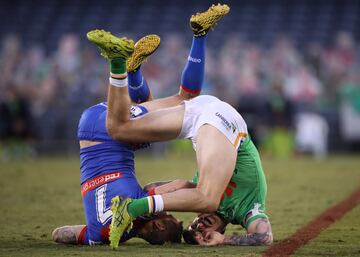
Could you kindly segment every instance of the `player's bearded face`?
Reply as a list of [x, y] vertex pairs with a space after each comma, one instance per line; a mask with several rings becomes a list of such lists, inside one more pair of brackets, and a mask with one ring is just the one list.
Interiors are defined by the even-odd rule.
[[191, 230], [197, 231], [202, 233], [205, 232], [209, 232], [214, 231], [223, 232], [224, 229], [226, 225], [216, 214], [201, 214], [197, 217], [196, 217], [190, 225], [188, 229]]
[[[181, 238], [182, 226], [182, 222], [181, 222], [171, 215], [163, 214], [158, 214], [151, 217], [143, 219], [137, 219], [134, 223], [134, 227], [137, 231], [139, 237], [142, 238], [150, 243], [155, 244], [161, 244], [168, 241], [171, 241], [172, 236], [170, 235], [169, 231], [175, 227], [181, 227], [181, 229], [178, 233], [179, 239]], [[154, 238], [158, 240], [154, 241]]]

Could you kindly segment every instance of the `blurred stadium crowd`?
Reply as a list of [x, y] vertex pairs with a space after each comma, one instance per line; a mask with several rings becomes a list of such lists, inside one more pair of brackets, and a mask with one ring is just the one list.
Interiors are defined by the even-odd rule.
[[[242, 1], [231, 3], [232, 11], [225, 26], [220, 23], [215, 32], [210, 35], [206, 58], [206, 73], [203, 93], [215, 95], [235, 106], [244, 117], [256, 142], [271, 153], [282, 156], [291, 153], [294, 149], [313, 152], [319, 157], [326, 155], [328, 150], [349, 150], [353, 144], [360, 141], [360, 58], [359, 31], [349, 25], [348, 29], [333, 31], [322, 40], [314, 38], [297, 41], [294, 31], [282, 31], [265, 40], [257, 40], [240, 30], [229, 30], [230, 21], [236, 22], [234, 9], [241, 8]], [[53, 44], [38, 38], [28, 43], [27, 36], [14, 29], [1, 37], [0, 68], [1, 72], [0, 89], [0, 144], [10, 149], [14, 142], [22, 142], [41, 152], [54, 150], [71, 151], [76, 149], [76, 133], [77, 123], [82, 111], [91, 105], [105, 100], [108, 80], [108, 69], [106, 61], [99, 56], [97, 49], [84, 41], [86, 30], [104, 25], [95, 23], [76, 31], [64, 31]], [[169, 32], [165, 30], [158, 32], [156, 27], [135, 32], [126, 30], [136, 38], [147, 33], [159, 33], [162, 37], [162, 45], [143, 67], [143, 72], [155, 97], [167, 96], [176, 92], [180, 81], [181, 72], [185, 64], [191, 39], [191, 33], [184, 23], [183, 28]], [[117, 34], [122, 31], [115, 27], [106, 27]], [[170, 7], [182, 4], [178, 1], [170, 1]], [[283, 1], [273, 1], [276, 6], [285, 6]], [[206, 9], [209, 3], [202, 3], [198, 10]], [[347, 1], [355, 6], [360, 12], [360, 6], [354, 1]], [[305, 0], [305, 5], [312, 10], [311, 3]], [[356, 14], [351, 21], [360, 21]], [[331, 1], [336, 8], [339, 1]], [[255, 1], [255, 8], [262, 1]], [[183, 10], [187, 18], [189, 10]], [[210, 39], [213, 35], [218, 34], [215, 39]], [[268, 8], [273, 8], [273, 4], [268, 4]]]

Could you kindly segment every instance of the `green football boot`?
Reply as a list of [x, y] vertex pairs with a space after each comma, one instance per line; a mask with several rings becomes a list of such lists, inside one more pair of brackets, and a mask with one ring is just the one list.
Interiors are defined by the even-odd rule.
[[126, 60], [130, 57], [134, 50], [134, 44], [133, 40], [122, 37], [120, 38], [113, 35], [109, 32], [102, 30], [97, 29], [88, 32], [87, 37], [89, 41], [95, 44], [100, 48], [102, 57], [103, 55], [107, 60], [112, 60], [116, 58], [121, 58]]
[[131, 229], [133, 219], [128, 212], [127, 207], [128, 209], [128, 204], [132, 202], [132, 200], [128, 198], [124, 198], [117, 196], [113, 198], [112, 199], [112, 204], [111, 209], [113, 216], [112, 215], [112, 220], [110, 226], [109, 238], [110, 242], [110, 247], [114, 250], [118, 248], [119, 242], [123, 234], [127, 231]]
[[141, 64], [143, 64], [146, 60], [146, 58], [156, 51], [160, 44], [160, 38], [158, 35], [152, 34], [141, 38], [139, 41], [137, 41], [134, 47], [134, 51], [132, 55], [130, 57], [127, 62], [127, 71], [130, 72], [134, 71], [139, 68]]
[[212, 28], [218, 21], [230, 11], [230, 7], [226, 4], [222, 5], [220, 4], [216, 4], [218, 5], [212, 5], [207, 11], [199, 13], [197, 13], [191, 16], [190, 21], [190, 26], [193, 31], [195, 36], [201, 36], [206, 34], [208, 30]]

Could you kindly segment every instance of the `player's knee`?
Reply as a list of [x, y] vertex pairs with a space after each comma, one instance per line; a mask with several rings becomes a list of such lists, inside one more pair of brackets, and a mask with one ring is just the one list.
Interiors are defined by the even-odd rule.
[[106, 127], [107, 131], [111, 137], [115, 140], [123, 140], [125, 137], [125, 132], [122, 125], [116, 122], [112, 119], [109, 119], [109, 117], [106, 121]]
[[215, 200], [210, 197], [204, 196], [202, 199], [201, 203], [202, 209], [201, 211], [204, 212], [209, 213], [217, 211], [217, 210], [219, 206], [219, 201]]
[[106, 127], [107, 131], [112, 138], [116, 133], [116, 126], [115, 122], [111, 119], [107, 118], [106, 121]]
[[195, 189], [197, 193], [195, 198], [193, 200], [194, 205], [196, 205], [199, 212], [207, 212], [205, 213], [215, 212], [218, 208], [220, 203], [220, 199], [218, 200], [212, 195], [205, 192], [199, 188], [197, 188]]
[[207, 213], [218, 211], [217, 210], [220, 204], [220, 197], [218, 197], [211, 192], [209, 192], [205, 191], [200, 188], [196, 188], [199, 190], [199, 196], [201, 196], [201, 201], [202, 210], [200, 211], [204, 212], [208, 212]]
[[208, 201], [208, 202], [206, 206], [206, 212], [210, 213], [212, 212], [216, 212], [219, 206], [219, 202], [217, 201], [212, 200]]

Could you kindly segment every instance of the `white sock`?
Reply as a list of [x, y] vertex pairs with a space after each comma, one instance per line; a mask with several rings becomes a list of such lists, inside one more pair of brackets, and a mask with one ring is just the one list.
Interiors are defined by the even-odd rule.
[[122, 74], [114, 74], [110, 72], [109, 83], [114, 86], [117, 87], [123, 87], [128, 86], [128, 81], [127, 74], [126, 72]]
[[149, 209], [149, 213], [155, 213], [163, 211], [164, 207], [164, 204], [163, 199], [161, 195], [155, 195], [147, 197], [148, 199]]

